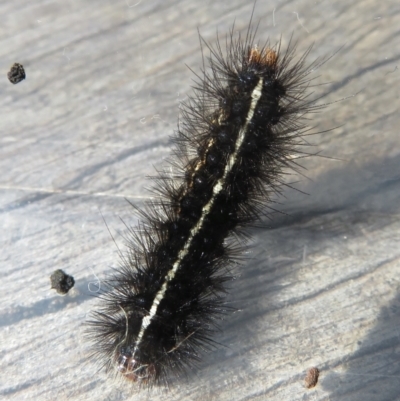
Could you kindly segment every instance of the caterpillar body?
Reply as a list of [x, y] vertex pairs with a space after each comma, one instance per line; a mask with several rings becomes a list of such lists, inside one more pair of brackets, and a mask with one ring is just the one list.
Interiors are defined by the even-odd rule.
[[202, 41], [209, 51], [208, 68], [204, 65], [194, 87], [194, 93], [182, 107], [182, 117], [174, 140], [176, 149], [167, 169], [157, 173], [153, 189], [159, 200], [147, 202], [145, 209], [139, 210], [142, 221], [138, 227], [129, 229], [127, 253], [123, 255], [121, 265], [107, 281], [107, 291], [100, 295], [100, 304], [89, 323], [88, 334], [94, 343], [93, 353], [109, 371], [117, 372], [126, 378], [141, 385], [167, 384], [171, 375], [180, 376], [199, 361], [203, 352], [215, 346], [211, 337], [218, 326], [218, 319], [229, 310], [225, 300], [226, 282], [232, 279], [231, 266], [239, 261], [243, 243], [241, 237], [246, 227], [257, 222], [266, 214], [272, 198], [283, 185], [286, 168], [298, 169], [293, 154], [307, 154], [298, 147], [308, 145], [303, 136], [308, 132], [305, 114], [321, 107], [309, 95], [310, 73], [322, 63], [317, 61], [307, 66], [306, 57], [310, 49], [301, 57], [295, 58], [295, 46], [291, 42], [283, 52], [279, 43], [273, 46], [268, 43], [260, 47], [255, 44], [255, 31], [249, 28], [245, 36], [235, 35], [233, 27], [227, 38], [225, 47], [218, 41], [214, 47]]

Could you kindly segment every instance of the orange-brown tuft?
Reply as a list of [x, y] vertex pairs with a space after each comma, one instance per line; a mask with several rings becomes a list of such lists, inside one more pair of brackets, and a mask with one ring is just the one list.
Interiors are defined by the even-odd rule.
[[252, 62], [269, 66], [273, 67], [272, 66], [276, 65], [277, 60], [278, 58], [278, 54], [273, 49], [269, 48], [265, 48], [261, 50], [256, 46], [257, 47], [252, 48], [249, 53], [249, 62]]

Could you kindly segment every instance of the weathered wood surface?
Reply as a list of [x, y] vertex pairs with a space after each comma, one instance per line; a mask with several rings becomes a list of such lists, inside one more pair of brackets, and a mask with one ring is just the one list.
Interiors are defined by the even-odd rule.
[[[119, 218], [132, 225], [136, 220], [124, 197], [138, 204], [147, 196], [145, 178], [170, 152], [168, 137], [176, 127], [179, 103], [190, 91], [192, 75], [185, 63], [198, 72], [201, 61], [197, 27], [208, 41], [215, 42], [217, 27], [222, 37], [236, 18], [236, 29], [246, 29], [253, 2], [242, 0], [185, 1], [155, 0], [20, 1], [2, 0], [0, 4], [1, 25], [0, 68], [0, 197], [1, 251], [0, 333], [1, 345], [0, 398], [14, 400], [288, 400], [326, 400], [367, 401], [400, 400], [400, 187], [399, 93], [400, 81], [400, 6], [398, 0], [333, 2], [258, 0], [254, 22], [260, 21], [258, 38], [288, 41], [291, 34], [299, 41], [299, 54], [315, 42], [309, 60], [341, 50], [316, 73], [318, 83], [330, 82], [315, 89], [318, 94], [329, 93], [321, 102], [333, 102], [311, 122], [317, 131], [338, 128], [310, 139], [326, 158], [314, 157], [304, 161], [306, 177], [289, 177], [302, 192], [286, 190], [280, 208], [289, 215], [274, 215], [269, 229], [256, 231], [250, 261], [242, 269], [227, 299], [241, 310], [225, 319], [215, 340], [225, 345], [206, 355], [200, 367], [184, 381], [172, 384], [169, 391], [160, 389], [136, 394], [105, 376], [92, 361], [84, 362], [88, 345], [82, 339], [82, 325], [96, 301], [90, 294], [118, 261], [117, 251], [104, 223], [102, 214], [122, 248], [125, 228]], [[49, 275], [56, 269], [63, 268], [77, 280], [75, 292], [62, 298], [49, 289]], [[26, 68], [27, 80], [12, 86], [5, 76], [13, 62], [21, 62]], [[319, 385], [310, 391], [302, 384], [308, 367], [318, 366], [321, 371]]]

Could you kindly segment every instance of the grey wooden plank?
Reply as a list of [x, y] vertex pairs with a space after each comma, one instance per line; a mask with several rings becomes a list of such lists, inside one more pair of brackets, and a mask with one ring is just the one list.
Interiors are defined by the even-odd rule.
[[[137, 220], [124, 197], [138, 204], [148, 196], [146, 176], [170, 154], [169, 138], [177, 124], [179, 102], [190, 92], [192, 75], [185, 63], [198, 72], [201, 61], [197, 29], [211, 42], [215, 41], [217, 28], [222, 37], [236, 19], [237, 30], [246, 28], [253, 4], [244, 0], [218, 1], [65, 1], [0, 1], [0, 70], [4, 76], [0, 83], [0, 199], [2, 287], [0, 313], [1, 371], [0, 394], [7, 399], [72, 400], [167, 400], [399, 400], [400, 367], [399, 190], [400, 166], [399, 127], [399, 6], [397, 1], [314, 2], [306, 0], [280, 1], [257, 1], [255, 23], [259, 21], [258, 38], [288, 41], [291, 34], [299, 41], [299, 54], [314, 42], [309, 60], [341, 50], [316, 73], [318, 83], [331, 82], [315, 89], [317, 94], [327, 94], [322, 102], [336, 102], [312, 118], [315, 131], [333, 130], [310, 139], [327, 158], [315, 157], [304, 160], [307, 177], [289, 176], [296, 188], [310, 195], [286, 189], [278, 207], [288, 215], [275, 215], [266, 230], [255, 230], [249, 261], [233, 284], [229, 301], [241, 310], [225, 319], [215, 340], [225, 345], [206, 355], [200, 367], [187, 379], [172, 384], [170, 389], [136, 393], [134, 389], [110, 379], [91, 361], [85, 361], [87, 346], [82, 337], [82, 324], [96, 303], [92, 296], [96, 286], [118, 262], [117, 250], [102, 219], [102, 213], [122, 249], [124, 226], [119, 218], [133, 225]], [[49, 274], [60, 267], [77, 278], [75, 292], [61, 298], [49, 289]], [[14, 61], [24, 64], [28, 80], [11, 86], [5, 75]], [[320, 382], [314, 390], [306, 390], [303, 385], [306, 369], [314, 365], [321, 369]]]

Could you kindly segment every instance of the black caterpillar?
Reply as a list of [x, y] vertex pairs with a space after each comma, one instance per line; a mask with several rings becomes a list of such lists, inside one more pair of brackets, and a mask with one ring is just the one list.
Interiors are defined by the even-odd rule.
[[310, 49], [301, 58], [295, 59], [295, 45], [291, 43], [283, 53], [280, 44], [258, 47], [255, 43], [255, 32], [249, 28], [246, 36], [235, 35], [232, 27], [224, 50], [218, 40], [214, 47], [201, 40], [209, 50], [209, 68], [204, 67], [194, 89], [194, 94], [182, 107], [182, 121], [174, 138], [175, 150], [169, 169], [157, 174], [153, 191], [160, 197], [159, 201], [148, 202], [144, 210], [139, 210], [143, 222], [138, 227], [129, 230], [127, 254], [123, 256], [121, 266], [107, 282], [108, 289], [100, 297], [100, 309], [92, 315], [88, 330], [89, 338], [94, 342], [93, 355], [102, 361], [108, 371], [117, 371], [126, 378], [143, 385], [166, 384], [170, 375], [181, 376], [199, 360], [202, 352], [213, 346], [212, 336], [217, 327], [217, 319], [228, 311], [224, 298], [226, 282], [232, 278], [230, 266], [238, 261], [243, 245], [240, 239], [244, 228], [258, 221], [265, 215], [272, 197], [278, 192], [283, 184], [283, 175], [286, 168], [298, 169], [292, 154], [305, 155], [297, 147], [308, 145], [303, 138], [307, 131], [305, 114], [322, 107], [317, 105], [308, 92], [311, 80], [308, 75], [323, 63], [316, 61], [307, 67], [305, 61]]

